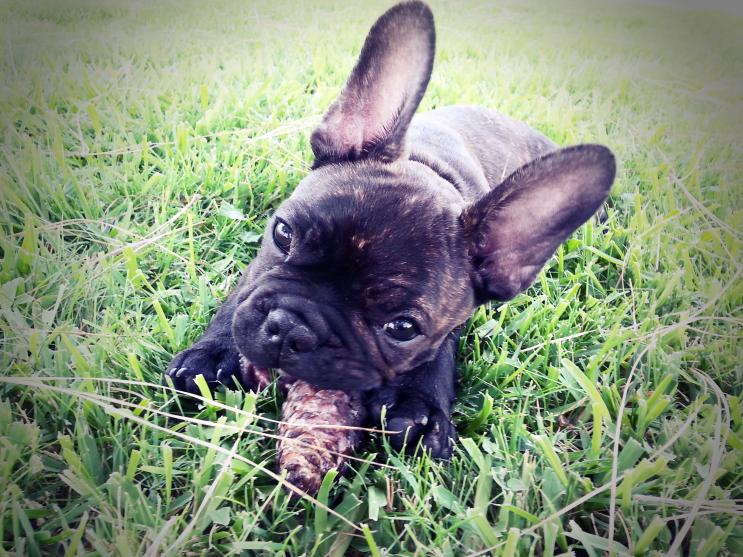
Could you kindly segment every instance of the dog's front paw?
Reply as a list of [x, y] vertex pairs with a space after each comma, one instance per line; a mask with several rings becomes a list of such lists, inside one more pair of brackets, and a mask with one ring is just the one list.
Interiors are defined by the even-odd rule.
[[195, 378], [199, 375], [203, 376], [208, 386], [212, 389], [220, 385], [233, 389], [239, 385], [248, 390], [252, 386], [244, 383], [240, 368], [239, 354], [236, 349], [230, 347], [226, 348], [206, 342], [197, 342], [197, 343], [176, 355], [165, 373], [172, 381], [177, 390], [199, 395], [200, 392], [195, 382]]
[[447, 413], [418, 398], [408, 398], [399, 402], [388, 411], [386, 417], [386, 430], [400, 432], [390, 435], [389, 439], [392, 447], [399, 450], [404, 448], [408, 453], [413, 453], [417, 450], [419, 445], [434, 458], [447, 460], [451, 457], [456, 436], [456, 430]]

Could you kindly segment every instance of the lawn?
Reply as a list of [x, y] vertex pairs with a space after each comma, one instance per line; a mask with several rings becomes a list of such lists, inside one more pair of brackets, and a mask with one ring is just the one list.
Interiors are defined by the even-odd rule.
[[2, 2], [1, 6], [0, 138], [0, 492], [0, 555], [560, 555], [646, 554], [743, 555], [742, 280], [743, 17], [721, 13], [613, 3], [432, 2], [438, 26], [437, 60], [422, 110], [453, 103], [486, 105], [526, 122], [559, 143], [600, 142], [613, 149], [620, 165], [605, 224], [588, 223], [566, 243], [528, 291], [505, 305], [480, 307], [461, 341], [459, 398], [453, 416], [461, 436], [450, 464], [395, 454], [376, 436], [347, 476], [328, 480], [315, 500], [292, 501], [274, 473], [275, 423], [280, 401], [274, 388], [260, 395], [217, 392], [189, 406], [158, 385], [171, 356], [197, 338], [256, 250], [266, 219], [310, 168], [309, 132], [344, 82], [371, 22], [391, 3], [199, 2]]

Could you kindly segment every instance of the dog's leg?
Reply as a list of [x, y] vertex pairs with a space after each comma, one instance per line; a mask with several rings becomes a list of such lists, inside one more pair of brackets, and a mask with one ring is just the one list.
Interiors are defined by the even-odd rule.
[[390, 431], [400, 431], [401, 433], [390, 436], [390, 444], [397, 449], [405, 448], [408, 452], [414, 452], [420, 443], [435, 458], [447, 459], [451, 456], [456, 433], [450, 417], [455, 395], [456, 369], [455, 360], [460, 332], [458, 329], [449, 334], [433, 360], [405, 374], [399, 385], [383, 387], [370, 395], [367, 405], [371, 418], [378, 426], [383, 413], [386, 420], [386, 429]]
[[195, 382], [196, 375], [203, 375], [209, 387], [213, 388], [221, 384], [229, 388], [235, 388], [239, 383], [246, 391], [254, 387], [252, 378], [247, 374], [241, 372], [238, 350], [232, 336], [232, 326], [233, 316], [238, 304], [239, 287], [230, 294], [216, 314], [203, 334], [193, 345], [177, 354], [173, 359], [165, 373], [172, 379], [174, 385], [178, 390], [198, 394], [199, 390]]

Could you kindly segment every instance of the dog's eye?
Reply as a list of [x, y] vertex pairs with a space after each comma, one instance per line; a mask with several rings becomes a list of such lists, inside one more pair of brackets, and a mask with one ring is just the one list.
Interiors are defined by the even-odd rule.
[[409, 319], [401, 317], [387, 323], [383, 327], [384, 332], [389, 336], [398, 341], [407, 341], [411, 340], [420, 334], [418, 327], [414, 322]]
[[292, 229], [286, 222], [280, 219], [277, 219], [273, 232], [273, 238], [276, 245], [283, 253], [288, 253], [291, 245], [292, 235]]

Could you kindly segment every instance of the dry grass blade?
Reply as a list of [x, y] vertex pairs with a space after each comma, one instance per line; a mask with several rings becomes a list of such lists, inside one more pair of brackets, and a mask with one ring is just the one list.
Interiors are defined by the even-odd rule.
[[[145, 410], [150, 413], [181, 422], [208, 427], [217, 427], [223, 431], [240, 435], [246, 432], [266, 438], [280, 441], [288, 439], [287, 437], [270, 433], [257, 429], [253, 429], [248, 426], [242, 427], [227, 424], [223, 424], [179, 414], [175, 414], [158, 409], [103, 395], [68, 389], [67, 391], [77, 392], [81, 396], [88, 397], [107, 404], [115, 404], [134, 410]], [[382, 468], [394, 470], [394, 466], [341, 453], [327, 449], [323, 446], [315, 445], [308, 442], [292, 439], [292, 442], [311, 448], [325, 450], [345, 459]], [[0, 382], [24, 386], [44, 388], [43, 382], [35, 382], [33, 378], [0, 378]], [[259, 415], [246, 412], [236, 408], [230, 408], [235, 412], [251, 419], [259, 419]], [[126, 389], [118, 389], [124, 393], [137, 398], [144, 398], [142, 394]], [[321, 427], [316, 424], [299, 424], [303, 427]], [[324, 429], [336, 429], [335, 424], [328, 424]], [[50, 389], [54, 391], [58, 388], [45, 386]], [[387, 432], [392, 434], [397, 432]]]
[[[205, 512], [208, 507], [208, 502], [213, 496], [220, 479], [229, 466], [231, 461], [237, 454], [237, 450], [240, 439], [240, 433], [234, 442], [231, 448], [227, 454], [227, 458], [225, 462], [221, 467], [219, 472], [212, 482], [204, 496], [198, 508], [191, 518], [184, 529], [180, 533], [176, 540], [166, 550], [165, 555], [173, 555], [182, 554], [183, 550], [182, 547], [198, 524], [199, 517]], [[285, 485], [291, 485], [288, 481]], [[153, 552], [155, 548], [153, 544]]]
[[[720, 227], [739, 239], [743, 239], [743, 232], [735, 229], [720, 219], [715, 215], [701, 202], [692, 194], [684, 184], [684, 180], [680, 179], [674, 172], [670, 172], [670, 176], [675, 186], [680, 189], [695, 208], [707, 218], [716, 224]], [[663, 152], [659, 153], [670, 168], [671, 164], [667, 157]]]
[[361, 528], [343, 516], [292, 484], [268, 468], [262, 465], [215, 444], [175, 431], [159, 426], [137, 416], [128, 410], [118, 408], [100, 400], [99, 396], [89, 394], [63, 387], [50, 386], [42, 382], [24, 382], [22, 378], [5, 378], [0, 378], [0, 382], [39, 388], [84, 399], [96, 404], [110, 414], [127, 419], [141, 425], [179, 438], [190, 443], [205, 447], [240, 461], [264, 473], [301, 498], [323, 509], [354, 529], [361, 532]]
[[[225, 404], [213, 399], [208, 399], [202, 396], [177, 390], [170, 386], [142, 381], [103, 377], [39, 376], [32, 377], [0, 377], [0, 382], [13, 383], [23, 381], [38, 381], [38, 383], [59, 381], [68, 382], [84, 380], [89, 381], [105, 383], [138, 386], [168, 391], [177, 396], [190, 398], [204, 404], [223, 410], [229, 411], [248, 418], [277, 425], [286, 424], [286, 422], [269, 418], [234, 407]], [[327, 425], [307, 424], [306, 427], [316, 427], [326, 429], [335, 429], [350, 430], [378, 434], [395, 434], [399, 432], [373, 428], [339, 425]]]
[[[68, 152], [63, 155], [69, 158], [85, 158], [111, 156], [117, 156], [139, 152], [145, 149], [150, 149], [168, 146], [176, 146], [177, 140], [171, 141], [159, 142], [152, 142], [144, 144], [133, 145], [112, 150], [91, 152], [84, 151], [74, 152]], [[251, 143], [273, 138], [306, 129], [316, 124], [320, 119], [316, 117], [307, 117], [275, 127], [270, 131], [256, 136], [248, 137], [244, 143]], [[206, 139], [228, 137], [238, 137], [253, 134], [258, 130], [240, 128], [242, 129], [228, 130], [195, 136], [193, 139]]]
[[[522, 530], [522, 535], [533, 533], [550, 522], [581, 506], [595, 497], [614, 487], [633, 471], [631, 469], [625, 471], [614, 479], [578, 498], [529, 527]], [[648, 458], [649, 461], [653, 461], [662, 455], [680, 438], [685, 434], [690, 426], [696, 418], [701, 408], [702, 404], [698, 404], [692, 410], [687, 418], [673, 435], [659, 448], [654, 451]], [[496, 550], [505, 545], [505, 541], [480, 551], [466, 554], [466, 557], [479, 557]]]
[[[699, 508], [705, 511], [734, 514], [739, 516], [743, 516], [743, 502], [732, 500], [703, 500]], [[644, 503], [683, 508], [689, 508], [694, 506], [697, 502], [690, 500], [637, 494], [633, 497], [636, 501]]]
[[[702, 384], [706, 385], [714, 392], [717, 402], [716, 407], [716, 420], [714, 432], [714, 440], [712, 456], [707, 471], [689, 512], [689, 516], [675, 536], [673, 543], [666, 554], [671, 557], [679, 554], [681, 546], [692, 526], [697, 514], [701, 508], [715, 478], [725, 451], [725, 441], [722, 437], [723, 425], [727, 432], [730, 428], [730, 412], [726, 398], [716, 383], [705, 373], [696, 369], [691, 370], [701, 380]], [[723, 414], [726, 422], [723, 424]]]
[[[269, 433], [262, 430], [216, 423], [211, 421], [167, 412], [156, 408], [146, 407], [148, 412], [167, 418], [206, 427], [217, 427], [221, 430], [238, 434], [245, 432], [251, 433], [266, 438], [281, 441], [289, 439], [285, 436]], [[345, 459], [381, 468], [395, 469], [395, 467], [387, 464], [361, 458], [327, 449], [323, 446], [316, 445], [309, 442], [296, 439], [291, 440], [295, 443], [310, 448], [325, 450], [337, 456], [341, 456]], [[103, 400], [133, 409], [142, 409], [143, 406], [115, 398], [98, 395]], [[119, 391], [132, 397], [143, 398], [142, 394], [126, 389], [115, 388]], [[328, 424], [326, 429], [337, 429], [335, 424]], [[303, 427], [313, 425], [319, 428], [318, 424], [310, 424], [298, 423]]]
[[639, 364], [643, 358], [655, 345], [656, 339], [672, 331], [686, 326], [710, 308], [714, 306], [728, 290], [736, 284], [738, 279], [743, 272], [743, 268], [738, 267], [731, 280], [727, 283], [691, 315], [674, 324], [654, 331], [650, 336], [649, 343], [637, 356], [628, 375], [622, 394], [621, 401], [617, 413], [615, 436], [612, 453], [612, 462], [611, 475], [612, 479], [610, 499], [608, 535], [611, 544], [613, 540], [615, 522], [617, 486], [617, 478], [619, 447], [621, 439], [620, 434], [622, 420], [627, 402], [629, 391]]
[[634, 377], [638, 367], [644, 356], [653, 348], [654, 344], [652, 339], [649, 344], [637, 355], [628, 375], [626, 380], [617, 414], [612, 453], [612, 460], [610, 490], [610, 499], [609, 516], [608, 535], [609, 543], [613, 544], [614, 531], [615, 525], [617, 490], [619, 480], [618, 476], [619, 448], [621, 440], [620, 434], [622, 421], [627, 402], [629, 392], [634, 380]]

